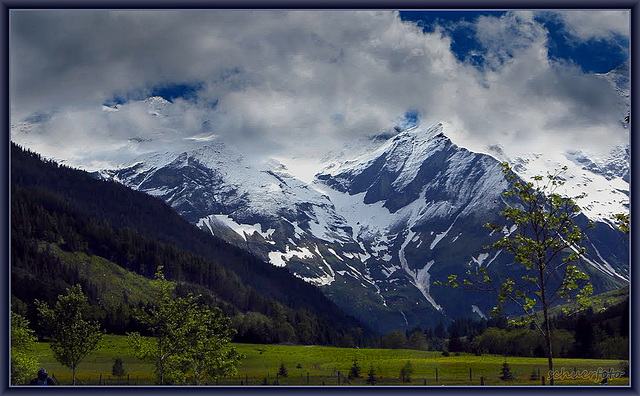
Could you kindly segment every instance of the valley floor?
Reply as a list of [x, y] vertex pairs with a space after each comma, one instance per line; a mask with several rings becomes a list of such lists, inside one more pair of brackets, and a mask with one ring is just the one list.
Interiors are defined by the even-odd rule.
[[[530, 380], [532, 373], [547, 374], [546, 358], [508, 357], [492, 355], [476, 356], [467, 354], [446, 356], [434, 351], [342, 348], [318, 346], [304, 346], [245, 344], [235, 343], [234, 347], [245, 356], [238, 369], [238, 374], [232, 378], [221, 379], [217, 385], [250, 386], [277, 385], [344, 386], [367, 386], [367, 375], [372, 366], [375, 371], [376, 386], [431, 386], [435, 385], [468, 386], [480, 386], [482, 380], [486, 386], [532, 386], [541, 385], [541, 380]], [[79, 366], [77, 371], [78, 385], [153, 385], [153, 365], [141, 362], [129, 353], [124, 336], [106, 335], [99, 350], [88, 356]], [[589, 386], [600, 385], [604, 371], [621, 374], [621, 362], [617, 360], [575, 359], [559, 359], [554, 359], [554, 367], [566, 377], [555, 382], [559, 385], [571, 385]], [[71, 371], [55, 361], [48, 343], [39, 343], [33, 353], [37, 355], [41, 366], [46, 368], [63, 385], [71, 385]], [[125, 376], [117, 378], [111, 374], [113, 363], [118, 356], [124, 361]], [[515, 380], [503, 382], [500, 378], [502, 366], [506, 359]], [[400, 372], [408, 361], [413, 369], [410, 382], [401, 383]], [[346, 379], [355, 359], [361, 371], [361, 378]], [[629, 386], [629, 378], [609, 379], [609, 385], [620, 386]], [[282, 364], [286, 367], [288, 376], [284, 377], [277, 374]]]

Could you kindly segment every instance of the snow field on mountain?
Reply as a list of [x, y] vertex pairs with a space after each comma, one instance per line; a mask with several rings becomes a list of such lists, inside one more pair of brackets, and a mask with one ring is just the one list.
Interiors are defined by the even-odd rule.
[[619, 177], [615, 177], [610, 180], [603, 176], [584, 169], [575, 163], [563, 153], [545, 153], [545, 156], [530, 156], [523, 160], [524, 164], [517, 172], [524, 180], [531, 181], [533, 176], [556, 172], [564, 166], [568, 168], [566, 172], [562, 174], [565, 184], [558, 189], [558, 193], [569, 196], [577, 196], [583, 193], [587, 194], [585, 198], [579, 199], [577, 203], [587, 217], [593, 221], [601, 221], [611, 224], [615, 214], [628, 212], [629, 198], [629, 184]]
[[429, 261], [423, 268], [415, 269], [410, 268], [405, 256], [405, 250], [416, 234], [412, 229], [418, 219], [420, 210], [424, 204], [426, 191], [426, 187], [420, 195], [412, 204], [408, 205], [403, 209], [409, 211], [408, 216], [407, 226], [405, 239], [401, 246], [398, 254], [402, 269], [410, 276], [412, 284], [421, 292], [424, 297], [436, 310], [441, 311], [442, 307], [437, 303], [429, 293], [430, 285], [430, 277], [429, 270], [434, 263], [434, 260]]
[[257, 223], [253, 225], [244, 224], [240, 224], [236, 222], [230, 217], [227, 215], [210, 215], [198, 221], [196, 225], [200, 228], [207, 228], [212, 234], [213, 232], [212, 222], [219, 222], [231, 229], [246, 241], [247, 239], [247, 235], [259, 234], [269, 243], [276, 243], [270, 240], [275, 230], [274, 228], [269, 229], [265, 232], [262, 231], [262, 227], [260, 223]]

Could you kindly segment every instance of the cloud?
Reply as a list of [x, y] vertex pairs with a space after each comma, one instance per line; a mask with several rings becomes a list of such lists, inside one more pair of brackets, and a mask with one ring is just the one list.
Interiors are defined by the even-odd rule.
[[[341, 146], [347, 138], [375, 134], [394, 127], [408, 110], [419, 112], [423, 124], [447, 121], [459, 140], [475, 148], [499, 141], [548, 147], [548, 141], [576, 143], [576, 136], [596, 137], [617, 125], [617, 99], [603, 80], [583, 74], [571, 66], [548, 60], [546, 31], [531, 12], [509, 12], [504, 15], [480, 17], [473, 26], [489, 66], [481, 70], [466, 62], [459, 62], [451, 50], [451, 38], [441, 28], [427, 34], [412, 23], [402, 22], [396, 12], [342, 11], [11, 11], [11, 113], [14, 123], [35, 114], [54, 114], [39, 125], [40, 131], [22, 135], [18, 126], [13, 129], [13, 137], [39, 146], [45, 155], [64, 155], [82, 162], [89, 154], [94, 161], [115, 161], [141, 149], [127, 139], [150, 138], [162, 142], [183, 142], [190, 137], [213, 133], [242, 147], [252, 155], [287, 153], [294, 155], [318, 155]], [[144, 102], [129, 101], [116, 112], [103, 112], [101, 105], [112, 97], [134, 91], [151, 93], [155, 86], [178, 83], [201, 87], [193, 98], [176, 101], [166, 109], [171, 117], [153, 116]]]
[[563, 11], [554, 11], [553, 14], [560, 18], [563, 22], [567, 31], [574, 36], [583, 41], [592, 40], [612, 39], [615, 35], [628, 36], [630, 31], [630, 11], [602, 10], [565, 10]]
[[537, 58], [532, 60], [537, 63], [546, 63], [546, 30], [534, 20], [534, 13], [529, 11], [511, 12], [499, 17], [489, 16], [480, 16], [476, 24], [476, 37], [480, 43], [486, 50], [485, 58], [495, 69], [509, 58], [527, 56]]

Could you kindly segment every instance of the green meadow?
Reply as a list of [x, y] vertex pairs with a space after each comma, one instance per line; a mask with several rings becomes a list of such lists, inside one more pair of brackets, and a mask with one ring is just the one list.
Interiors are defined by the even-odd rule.
[[[245, 356], [240, 365], [236, 376], [219, 380], [218, 385], [251, 386], [277, 385], [346, 386], [369, 386], [366, 381], [371, 366], [376, 372], [376, 385], [429, 386], [480, 386], [482, 381], [487, 385], [523, 385], [528, 386], [541, 385], [541, 380], [530, 380], [532, 372], [537, 371], [546, 376], [547, 358], [509, 357], [490, 355], [478, 356], [467, 354], [444, 356], [439, 352], [397, 349], [360, 349], [317, 346], [245, 344], [233, 343], [234, 347]], [[90, 355], [79, 365], [77, 373], [80, 385], [151, 385], [154, 381], [152, 364], [141, 362], [131, 355], [124, 336], [106, 335], [99, 349]], [[554, 367], [567, 373], [567, 378], [555, 381], [559, 385], [600, 385], [594, 377], [599, 370], [620, 370], [620, 360], [574, 359], [558, 359], [554, 360]], [[38, 343], [33, 353], [37, 355], [41, 366], [45, 367], [63, 385], [71, 384], [71, 372], [54, 359], [48, 343]], [[113, 362], [119, 356], [123, 361], [126, 375], [117, 379], [111, 374]], [[413, 368], [410, 383], [401, 383], [399, 370], [409, 361]], [[499, 378], [504, 360], [510, 365], [515, 381], [503, 381]], [[347, 379], [348, 373], [355, 359], [361, 369], [361, 378]], [[609, 385], [629, 386], [628, 377], [609, 380]], [[286, 367], [288, 376], [284, 377], [277, 374], [282, 364]], [[569, 378], [575, 370], [581, 378]]]

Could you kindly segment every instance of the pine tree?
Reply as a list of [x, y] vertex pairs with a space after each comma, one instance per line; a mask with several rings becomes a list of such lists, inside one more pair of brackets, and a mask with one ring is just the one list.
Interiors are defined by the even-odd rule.
[[368, 372], [367, 383], [374, 386], [377, 380], [376, 376], [376, 372], [373, 366], [370, 366], [370, 368]]
[[359, 365], [358, 364], [357, 359], [354, 359], [353, 364], [350, 369], [348, 376], [349, 379], [358, 378], [362, 377], [361, 376], [360, 373], [361, 369]]
[[514, 378], [509, 365], [506, 361], [502, 364], [500, 379], [504, 381], [509, 381], [514, 380]]

